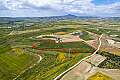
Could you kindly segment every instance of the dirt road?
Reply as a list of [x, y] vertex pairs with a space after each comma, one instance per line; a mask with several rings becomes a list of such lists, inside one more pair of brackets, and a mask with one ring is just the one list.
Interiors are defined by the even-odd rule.
[[101, 40], [101, 39], [103, 35], [103, 33], [99, 38], [99, 44], [97, 48], [97, 51], [96, 49], [94, 53], [93, 51], [93, 54], [84, 58], [78, 62], [78, 63], [71, 67], [67, 70], [62, 73], [53, 80], [60, 80], [66, 73], [67, 75], [67, 71], [68, 72], [74, 68], [78, 66], [79, 66], [80, 63], [91, 57], [99, 51], [102, 43]]

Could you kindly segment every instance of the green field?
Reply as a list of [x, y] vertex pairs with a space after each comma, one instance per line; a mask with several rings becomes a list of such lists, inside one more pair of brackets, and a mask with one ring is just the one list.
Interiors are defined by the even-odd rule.
[[[88, 32], [91, 32], [99, 35], [103, 33], [109, 35], [119, 35], [116, 37], [114, 37], [114, 39], [120, 41], [119, 38], [120, 38], [120, 34], [119, 30], [115, 30], [114, 27], [107, 27], [103, 25], [102, 24], [102, 29], [98, 22], [102, 22], [100, 21], [92, 21], [76, 20], [46, 21], [37, 21], [37, 19], [35, 23], [33, 18], [33, 22], [21, 21], [15, 21], [14, 27], [15, 25], [20, 26], [22, 27], [15, 27], [11, 28], [11, 29], [6, 28], [0, 29], [0, 80], [12, 80], [17, 77], [18, 78], [15, 80], [52, 80], [61, 73], [63, 72], [72, 66], [85, 57], [92, 54], [95, 50], [95, 49], [90, 46], [86, 43], [82, 41], [74, 42], [67, 42], [65, 43], [61, 42], [57, 43], [53, 40], [47, 40], [40, 38], [35, 38], [38, 36], [43, 35], [56, 34], [62, 32], [65, 34], [70, 34], [74, 32], [78, 32], [80, 31], [84, 34], [82, 35], [78, 34], [80, 38], [86, 41], [91, 40], [95, 38], [96, 37]], [[101, 63], [98, 67], [103, 68], [116, 69], [120, 69], [120, 62], [120, 57], [115, 55], [110, 54], [106, 52], [104, 52], [99, 55], [101, 55], [107, 57], [107, 59]], [[37, 54], [43, 57], [40, 63], [36, 65], [31, 68], [28, 68], [37, 62], [39, 58], [33, 54]], [[16, 32], [25, 31], [27, 33], [9, 35], [12, 31]], [[34, 24], [28, 27], [27, 27], [23, 25], [28, 23], [34, 23]], [[0, 24], [1, 27], [8, 26], [13, 26], [9, 23], [4, 25]], [[49, 36], [43, 36], [43, 38], [55, 38], [57, 37]], [[33, 32], [26, 31], [27, 30], [37, 30], [35, 29], [39, 29], [39, 31]], [[25, 72], [18, 77], [17, 76], [24, 70], [26, 70]], [[98, 76], [102, 76], [107, 77], [98, 72], [97, 74]], [[109, 24], [113, 24], [115, 23], [109, 22]], [[107, 20], [106, 22], [102, 21], [107, 24], [108, 24]], [[90, 80], [94, 78], [91, 78], [87, 80]], [[117, 21], [115, 24], [118, 25]], [[65, 35], [61, 35], [59, 36], [63, 36]], [[96, 76], [95, 74], [93, 77]], [[119, 26], [116, 27], [119, 28]]]
[[73, 65], [86, 56], [91, 55], [88, 53], [80, 53], [73, 57], [69, 58], [66, 57], [66, 58], [67, 59], [62, 62], [57, 60], [58, 53], [59, 53], [61, 52], [49, 51], [45, 51], [43, 55], [41, 56], [43, 56], [43, 60], [37, 65], [31, 69], [27, 71], [19, 77], [18, 78], [17, 80], [38, 80], [36, 79], [41, 80], [51, 80], [64, 71]]
[[28, 54], [24, 54], [18, 55], [11, 52], [7, 52], [7, 53], [0, 54], [0, 65], [1, 63], [0, 68], [0, 80], [2, 79], [3, 80], [11, 80], [15, 77], [22, 71], [27, 68], [31, 65], [33, 65], [37, 60], [38, 59], [34, 57], [36, 56], [32, 56]]
[[[73, 65], [86, 56], [91, 55], [88, 53], [92, 53], [94, 50], [94, 49], [83, 42], [78, 42], [64, 43], [60, 43], [56, 44], [54, 41], [48, 40], [30, 39], [30, 37], [34, 37], [39, 35], [43, 33], [44, 34], [46, 33], [39, 31], [41, 32], [29, 33], [28, 33], [20, 35], [12, 35], [7, 37], [2, 36], [0, 40], [1, 40], [0, 44], [0, 58], [1, 62], [0, 63], [2, 64], [0, 67], [0, 78], [3, 80], [11, 80], [21, 73], [22, 71], [26, 69], [30, 66], [36, 63], [38, 59], [37, 57], [32, 54], [38, 53], [43, 57], [42, 61], [37, 65], [27, 71], [19, 76], [17, 79], [18, 80], [31, 80], [35, 79], [44, 80], [50, 80], [54, 78], [61, 73]], [[22, 53], [18, 54], [13, 51], [12, 50], [14, 46], [18, 46], [19, 49], [19, 47], [24, 50], [22, 51], [25, 53]], [[37, 42], [37, 48], [33, 50], [32, 48], [26, 47], [21, 47], [22, 45], [33, 46], [31, 45], [35, 43], [36, 44]], [[58, 60], [58, 57], [60, 53], [63, 53], [65, 58], [65, 60], [61, 61]], [[67, 28], [61, 28], [63, 29], [58, 29], [53, 32], [60, 31], [64, 31], [62, 30], [69, 32], [71, 29], [67, 31]], [[37, 52], [37, 50], [41, 50], [43, 51]], [[47, 49], [54, 49], [52, 50], [45, 50]], [[69, 49], [71, 49], [70, 53], [69, 50]], [[34, 51], [36, 52], [32, 52], [32, 50]], [[7, 36], [7, 34], [5, 35]], [[50, 32], [51, 34], [51, 31]]]
[[81, 42], [74, 42], [60, 43], [55, 43], [55, 41], [49, 40], [42, 40], [37, 44], [39, 45], [35, 44], [37, 45], [37, 49], [75, 49], [75, 47], [77, 51], [78, 50], [81, 52], [85, 52], [89, 53], [94, 51], [94, 49], [86, 44], [87, 43]]
[[101, 52], [103, 53], [98, 53], [101, 55], [107, 57], [107, 59], [100, 64], [97, 66], [101, 68], [112, 69], [120, 69], [120, 56], [115, 55], [107, 52]]

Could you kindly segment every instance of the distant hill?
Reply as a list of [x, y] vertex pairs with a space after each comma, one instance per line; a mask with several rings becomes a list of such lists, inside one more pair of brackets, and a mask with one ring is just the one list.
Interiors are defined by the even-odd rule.
[[109, 17], [103, 18], [99, 17], [87, 16], [78, 16], [70, 14], [62, 16], [57, 16], [43, 17], [14, 17], [16, 18], [10, 17], [0, 17], [0, 23], [11, 23], [17, 21], [23, 21], [36, 22], [41, 22], [39, 21], [44, 22], [54, 21], [63, 20], [74, 20], [87, 19], [97, 19], [110, 20], [119, 20], [120, 22], [120, 17]]

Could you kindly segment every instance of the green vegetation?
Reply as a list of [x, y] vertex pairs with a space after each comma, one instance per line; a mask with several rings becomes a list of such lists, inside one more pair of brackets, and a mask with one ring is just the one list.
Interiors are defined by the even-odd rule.
[[83, 35], [80, 35], [80, 38], [87, 41], [88, 40], [93, 40], [93, 36], [88, 33], [89, 32], [83, 31], [82, 30]]
[[109, 35], [109, 36], [112, 35], [117, 35], [116, 38], [120, 38], [120, 31], [119, 30], [115, 30], [110, 28], [107, 29], [103, 28], [93, 28], [89, 27], [91, 28], [83, 28], [86, 30], [92, 32], [96, 34], [100, 34], [99, 35], [103, 33]]
[[103, 33], [104, 33], [108, 32], [104, 29], [92, 28], [85, 28], [85, 30], [89, 31], [96, 34], [100, 34], [99, 35]]
[[[18, 52], [21, 54], [17, 54], [14, 50], [13, 52], [13, 48], [12, 48], [14, 44], [17, 45], [19, 45], [15, 43], [22, 43], [21, 39], [22, 40], [27, 37], [24, 36], [24, 38], [17, 35], [15, 36], [9, 36], [7, 35], [11, 32], [10, 31], [9, 29], [0, 29], [0, 65], [1, 63], [0, 68], [0, 80], [11, 80], [18, 75], [24, 70], [35, 63], [37, 63], [35, 62], [39, 59], [37, 57], [30, 54], [25, 51], [21, 52], [23, 53]], [[23, 36], [22, 34], [21, 36]]]
[[[82, 31], [83, 35], [80, 35], [80, 38], [87, 41], [93, 39], [95, 36], [88, 33], [90, 32], [94, 33], [99, 34], [103, 33], [109, 35], [119, 35], [116, 37], [114, 37], [115, 40], [120, 41], [120, 34], [119, 30], [115, 30], [116, 27], [113, 27], [102, 25], [102, 29], [100, 24], [99, 26], [99, 22], [103, 22], [98, 20], [99, 21], [86, 20], [88, 21], [80, 20], [62, 20], [58, 21], [54, 20], [55, 21], [46, 20], [42, 20], [38, 18], [37, 19], [31, 18], [29, 19], [31, 20], [19, 20], [13, 21], [9, 23], [9, 21], [6, 23], [0, 23], [0, 73], [0, 80], [12, 80], [21, 73], [19, 72], [25, 71], [23, 70], [28, 69], [15, 80], [52, 80], [61, 73], [72, 66], [80, 60], [94, 52], [94, 49], [88, 45], [84, 42], [67, 42], [65, 43], [61, 42], [57, 43], [56, 44], [54, 40], [45, 40], [41, 38], [36, 38], [36, 36], [43, 35], [55, 34], [63, 36], [66, 34], [69, 34], [73, 32]], [[106, 57], [108, 58], [97, 67], [115, 69], [120, 69], [120, 62], [120, 57], [115, 55], [110, 54], [106, 52], [101, 52], [103, 53], [98, 53]], [[28, 68], [34, 64], [38, 61], [38, 57], [33, 54], [38, 54], [43, 57], [42, 58], [41, 62], [38, 64], [29, 69]], [[112, 23], [112, 21], [108, 22], [109, 21], [103, 21], [104, 24], [110, 24], [113, 25], [113, 24], [117, 25], [117, 29], [119, 26], [118, 22]], [[12, 31], [16, 32], [16, 33], [20, 31], [26, 31], [26, 33], [11, 35], [8, 34], [12, 32]], [[102, 79], [112, 80], [101, 73], [97, 73], [98, 76], [102, 76], [103, 78]], [[55, 38], [57, 37], [49, 36], [43, 36], [43, 38]], [[29, 30], [37, 30], [38, 28], [38, 31], [29, 32]], [[87, 80], [91, 80], [91, 77], [90, 79]], [[12, 28], [7, 28], [10, 27]]]
[[51, 80], [64, 71], [76, 63], [81, 59], [84, 58], [84, 57], [90, 55], [87, 53], [83, 53], [77, 54], [77, 55], [70, 58], [65, 57], [67, 58], [63, 61], [58, 61], [59, 52], [51, 51], [46, 51], [48, 52], [44, 51], [46, 52], [41, 56], [43, 56], [43, 60], [40, 62], [41, 63], [37, 65], [23, 74], [19, 77], [18, 78], [17, 80], [22, 80], [20, 79], [25, 80], [38, 80], [36, 79], [41, 80]]
[[0, 44], [0, 54], [7, 52], [10, 50], [11, 50], [11, 46], [9, 44], [5, 43], [4, 44]]
[[[47, 30], [47, 32], [48, 34], [60, 32], [68, 32], [68, 33], [73, 31], [77, 29], [73, 28], [59, 28], [61, 29], [57, 29]], [[64, 25], [64, 27], [65, 27], [65, 26]]]
[[55, 38], [56, 40], [56, 37], [52, 36], [44, 36], [41, 38]]
[[101, 68], [114, 69], [120, 69], [120, 56], [115, 55], [107, 52], [100, 52], [102, 53], [97, 53], [103, 56], [107, 57], [107, 59], [100, 64], [97, 66]]
[[7, 52], [11, 50], [11, 47], [9, 42], [8, 39], [4, 38], [0, 38], [0, 54]]
[[1, 63], [0, 68], [0, 79], [3, 80], [11, 80], [15, 77], [22, 71], [27, 68], [31, 65], [33, 65], [37, 60], [38, 59], [33, 56], [28, 54], [24, 54], [18, 55], [10, 51], [9, 52], [1, 54], [0, 55], [0, 65]]
[[84, 30], [82, 31], [78, 32], [80, 31], [72, 33], [72, 35], [77, 36], [78, 36], [82, 39], [87, 41], [88, 40], [93, 40], [93, 36], [86, 31]]
[[[31, 53], [35, 54], [37, 52], [38, 53], [43, 53], [45, 54], [40, 54], [43, 58], [43, 59], [40, 63], [29, 70], [27, 71], [19, 77], [18, 76], [18, 80], [20, 79], [25, 80], [27, 79], [28, 80], [38, 79], [43, 80], [50, 80], [54, 78], [61, 73], [76, 63], [81, 59], [89, 55], [89, 53], [94, 51], [94, 49], [83, 42], [79, 42], [63, 43], [56, 44], [54, 41], [45, 40], [37, 39], [30, 39], [30, 37], [33, 37], [38, 36], [41, 34], [47, 34], [45, 33], [47, 29], [42, 31], [31, 33], [27, 33], [20, 35], [12, 35], [8, 37], [4, 37], [2, 36], [1, 40], [0, 51], [1, 54], [0, 55], [1, 64], [2, 64], [0, 67], [0, 78], [3, 80], [11, 80], [16, 77], [16, 76], [20, 74], [20, 72], [26, 69], [30, 66], [34, 64], [38, 60], [35, 56], [31, 55]], [[35, 43], [36, 44], [37, 42], [37, 47], [35, 50], [36, 52], [31, 52], [33, 51], [26, 52], [26, 49], [33, 50], [31, 49], [32, 48], [24, 47], [25, 52], [20, 49], [14, 50], [14, 52], [12, 47], [17, 46], [19, 47], [23, 45], [31, 46]], [[58, 53], [62, 53], [63, 51], [64, 56], [64, 60], [58, 60]], [[67, 31], [67, 29], [59, 29], [56, 31]], [[68, 56], [69, 50], [71, 47], [70, 56]], [[42, 51], [38, 52], [36, 51], [40, 49], [44, 49]], [[50, 51], [48, 50], [46, 50], [46, 48], [51, 49], [55, 49]], [[72, 30], [71, 28], [69, 31]], [[59, 50], [54, 50], [57, 49]], [[7, 34], [5, 35], [7, 36]]]
[[63, 50], [67, 49], [67, 50], [71, 48], [71, 49], [75, 50], [76, 47], [76, 51], [81, 52], [90, 53], [94, 51], [94, 49], [86, 44], [87, 43], [81, 42], [74, 42], [60, 43], [55, 43], [55, 41], [49, 40], [41, 40], [38, 45], [37, 49], [65, 49]]
[[0, 38], [7, 36], [12, 30], [13, 29], [5, 29], [7, 28], [3, 29], [0, 28]]

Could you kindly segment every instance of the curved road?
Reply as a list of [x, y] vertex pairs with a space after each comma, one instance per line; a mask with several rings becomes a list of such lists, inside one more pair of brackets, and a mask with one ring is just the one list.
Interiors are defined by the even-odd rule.
[[103, 35], [104, 34], [100, 35], [99, 40], [99, 44], [97, 50], [91, 55], [84, 58], [77, 63], [73, 66], [68, 69], [55, 78], [54, 80], [59, 80], [68, 72], [77, 66], [83, 61], [91, 57], [99, 51], [102, 43], [101, 40], [101, 39]]
[[29, 67], [21, 72], [20, 74], [16, 76], [13, 80], [17, 80], [18, 76], [19, 77], [28, 70], [32, 68], [36, 65], [39, 64], [42, 59], [42, 57], [40, 55], [36, 54], [33, 55], [40, 57], [39, 58], [39, 60], [34, 64]]

